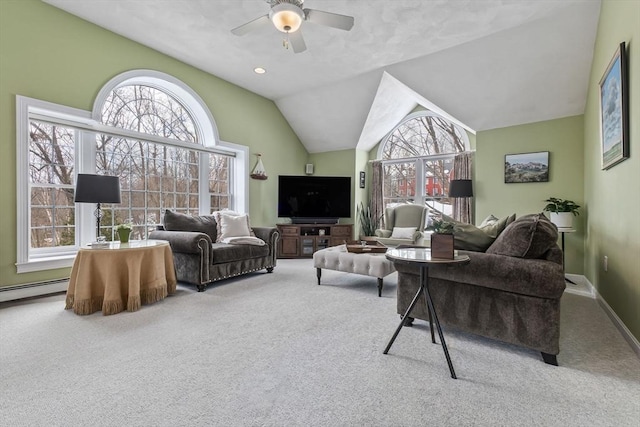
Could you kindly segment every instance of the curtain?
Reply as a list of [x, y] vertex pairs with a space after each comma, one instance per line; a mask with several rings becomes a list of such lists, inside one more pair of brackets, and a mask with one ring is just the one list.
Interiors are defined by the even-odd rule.
[[379, 228], [384, 229], [384, 220], [383, 215], [384, 211], [383, 192], [383, 168], [382, 161], [372, 161], [372, 189], [370, 197], [370, 203], [372, 215], [374, 219], [380, 218]]
[[[473, 153], [467, 152], [458, 154], [454, 158], [453, 179], [472, 179], [471, 169], [472, 165], [472, 159]], [[471, 198], [453, 198], [453, 218], [457, 221], [465, 223], [472, 223], [472, 203]]]

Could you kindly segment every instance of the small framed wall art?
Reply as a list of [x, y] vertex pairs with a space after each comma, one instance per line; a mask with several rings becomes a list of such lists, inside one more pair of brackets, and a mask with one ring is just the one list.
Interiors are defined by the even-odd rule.
[[627, 62], [625, 42], [621, 42], [619, 46], [600, 81], [600, 115], [602, 159], [602, 169], [608, 169], [621, 162], [629, 157], [629, 116]]
[[359, 188], [365, 188], [365, 173], [364, 171], [360, 171], [359, 176]]
[[545, 182], [549, 182], [549, 151], [537, 152], [513, 154], [509, 154], [505, 155], [504, 170], [504, 183], [520, 183]]

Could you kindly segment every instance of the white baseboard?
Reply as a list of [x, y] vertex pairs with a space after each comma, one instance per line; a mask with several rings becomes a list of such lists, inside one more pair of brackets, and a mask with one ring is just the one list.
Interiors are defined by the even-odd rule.
[[0, 287], [0, 302], [10, 301], [32, 297], [48, 295], [54, 293], [63, 292], [67, 290], [69, 282], [69, 279], [62, 279], [53, 281]]
[[631, 347], [638, 357], [640, 357], [640, 343], [609, 305], [585, 276], [572, 274], [568, 274], [565, 276], [576, 284], [573, 285], [567, 282], [565, 292], [585, 296], [596, 299], [597, 302], [610, 319], [614, 325]]
[[586, 277], [582, 275], [570, 274], [565, 274], [566, 279], [567, 279], [565, 291], [567, 293], [575, 294], [589, 297], [595, 299], [596, 297], [596, 291], [592, 284], [588, 281]]

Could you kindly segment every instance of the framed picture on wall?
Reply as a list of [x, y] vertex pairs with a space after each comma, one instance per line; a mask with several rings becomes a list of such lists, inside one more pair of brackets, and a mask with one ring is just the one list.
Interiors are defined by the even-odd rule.
[[549, 151], [539, 152], [511, 154], [505, 155], [504, 172], [504, 183], [520, 183], [545, 182], [549, 182]]
[[619, 46], [600, 81], [600, 115], [602, 159], [602, 169], [608, 169], [629, 157], [629, 119], [627, 62], [625, 42], [621, 42]]
[[360, 171], [359, 176], [359, 188], [365, 188], [365, 173], [364, 171]]

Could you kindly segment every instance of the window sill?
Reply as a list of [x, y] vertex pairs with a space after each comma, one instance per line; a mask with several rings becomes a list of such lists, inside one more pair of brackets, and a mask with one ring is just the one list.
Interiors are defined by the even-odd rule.
[[71, 267], [75, 258], [75, 253], [70, 255], [43, 258], [21, 263], [16, 263], [17, 273], [25, 273]]

